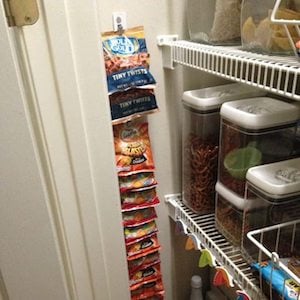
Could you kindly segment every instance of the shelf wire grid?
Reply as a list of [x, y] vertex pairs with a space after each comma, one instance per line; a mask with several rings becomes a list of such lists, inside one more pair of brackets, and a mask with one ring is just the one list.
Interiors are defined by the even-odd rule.
[[180, 194], [170, 195], [165, 196], [166, 202], [171, 204], [175, 209], [175, 219], [180, 221], [187, 227], [189, 231], [197, 237], [201, 243], [203, 247], [209, 250], [215, 258], [218, 264], [224, 267], [232, 277], [235, 284], [241, 289], [247, 292], [252, 300], [261, 300], [266, 299], [259, 287], [259, 282], [252, 272], [250, 266], [243, 257], [240, 248], [234, 246], [228, 241], [219, 232], [215, 226], [215, 221], [214, 214], [211, 214], [199, 216], [192, 211], [182, 203]]
[[224, 78], [257, 87], [276, 94], [296, 100], [300, 100], [300, 62], [293, 56], [271, 56], [259, 54], [242, 50], [237, 47], [221, 46], [214, 46], [191, 42], [190, 41], [172, 41], [165, 44], [171, 48], [171, 58], [172, 63], [177, 63], [186, 66], [204, 71]]

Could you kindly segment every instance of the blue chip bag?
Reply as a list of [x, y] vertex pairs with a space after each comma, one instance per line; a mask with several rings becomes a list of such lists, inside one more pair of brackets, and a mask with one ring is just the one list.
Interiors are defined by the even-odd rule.
[[102, 34], [102, 41], [107, 79], [109, 94], [137, 87], [146, 86], [152, 87], [156, 82], [149, 70], [149, 58], [150, 56], [147, 50], [143, 26], [139, 26], [127, 30], [120, 34], [117, 32], [106, 32]]

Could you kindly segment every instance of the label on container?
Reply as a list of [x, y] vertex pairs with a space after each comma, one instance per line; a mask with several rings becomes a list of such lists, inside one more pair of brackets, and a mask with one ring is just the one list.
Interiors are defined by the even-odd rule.
[[276, 178], [284, 182], [284, 183], [288, 183], [299, 182], [300, 180], [300, 171], [299, 169], [287, 167], [287, 168], [277, 170], [275, 173], [275, 178]]
[[257, 115], [260, 114], [267, 114], [272, 112], [273, 111], [264, 106], [255, 105], [249, 104], [244, 104], [246, 105], [241, 105], [236, 108], [238, 109], [245, 112]]

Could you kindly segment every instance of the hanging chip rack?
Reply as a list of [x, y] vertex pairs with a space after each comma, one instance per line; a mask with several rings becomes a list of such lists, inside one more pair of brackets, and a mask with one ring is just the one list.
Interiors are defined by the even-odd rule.
[[170, 216], [176, 221], [180, 220], [187, 227], [189, 231], [197, 237], [203, 246], [210, 251], [215, 258], [217, 263], [225, 268], [232, 277], [233, 280], [236, 285], [248, 293], [252, 300], [261, 300], [266, 299], [262, 292], [258, 286], [259, 284], [257, 280], [253, 275], [250, 267], [246, 260], [243, 257], [240, 249], [230, 244], [218, 231], [215, 226], [215, 219], [213, 214], [204, 215], [200, 216], [194, 213], [181, 202], [181, 194], [173, 194], [171, 195], [166, 195], [165, 200], [169, 207]]

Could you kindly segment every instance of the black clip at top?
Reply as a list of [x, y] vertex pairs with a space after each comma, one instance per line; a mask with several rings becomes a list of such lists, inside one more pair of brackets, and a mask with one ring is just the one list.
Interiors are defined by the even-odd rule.
[[118, 30], [117, 31], [119, 35], [123, 35], [124, 31], [124, 29], [122, 25], [120, 24], [118, 24]]

